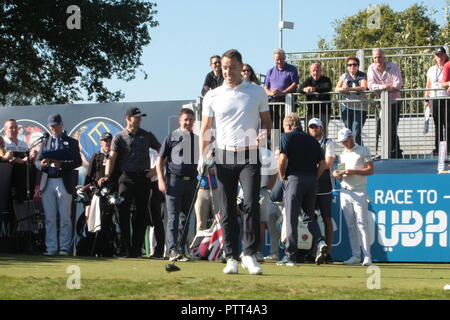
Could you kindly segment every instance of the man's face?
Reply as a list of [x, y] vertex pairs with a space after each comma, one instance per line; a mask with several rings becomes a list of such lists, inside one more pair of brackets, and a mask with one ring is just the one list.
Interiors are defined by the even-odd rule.
[[435, 61], [440, 64], [443, 64], [445, 61], [447, 57], [447, 55], [443, 53], [439, 53], [435, 55]]
[[349, 136], [346, 140], [342, 142], [342, 145], [347, 149], [351, 150], [354, 146], [355, 144], [352, 136]]
[[63, 123], [59, 124], [61, 125], [57, 125], [49, 126], [51, 132], [54, 137], [58, 136], [62, 133], [63, 129]]
[[111, 145], [111, 139], [106, 139], [108, 140], [101, 140], [100, 143], [102, 151], [106, 153], [109, 153]]
[[293, 129], [293, 128], [290, 124], [286, 123], [283, 123], [283, 128], [286, 133], [288, 133], [292, 131]]
[[18, 126], [16, 121], [9, 121], [5, 123], [5, 128], [4, 126], [6, 136], [10, 139], [13, 138], [17, 138], [18, 132], [19, 131]]
[[308, 130], [309, 134], [315, 138], [320, 138], [322, 135], [322, 127], [318, 126], [314, 124], [311, 124], [308, 128]]
[[274, 54], [273, 57], [275, 64], [277, 68], [277, 69], [282, 70], [284, 69], [286, 62], [286, 57], [282, 54]]
[[214, 71], [219, 72], [221, 71], [221, 62], [220, 58], [216, 57], [212, 59], [210, 63], [210, 66]]
[[315, 64], [310, 67], [310, 73], [314, 80], [316, 80], [320, 79], [321, 75], [321, 67], [319, 65]]
[[385, 57], [383, 53], [379, 51], [375, 51], [373, 54], [373, 60], [375, 64], [377, 67], [381, 67], [384, 66], [385, 62]]
[[129, 125], [134, 128], [140, 128], [141, 123], [142, 119], [142, 116], [126, 116], [126, 120]]
[[184, 131], [192, 132], [195, 120], [195, 118], [194, 116], [190, 114], [184, 113], [179, 118], [179, 120], [180, 128]]
[[240, 84], [242, 80], [241, 75], [242, 68], [242, 64], [234, 58], [223, 57], [222, 60], [222, 72], [224, 79], [224, 80], [228, 85], [232, 87], [236, 86]]

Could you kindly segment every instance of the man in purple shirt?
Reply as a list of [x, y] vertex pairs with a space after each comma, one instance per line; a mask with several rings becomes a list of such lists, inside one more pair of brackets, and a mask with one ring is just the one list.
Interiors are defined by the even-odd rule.
[[383, 49], [377, 48], [372, 50], [372, 55], [374, 62], [368, 67], [368, 85], [369, 89], [378, 91], [385, 90], [389, 91], [389, 101], [391, 117], [391, 128], [392, 132], [391, 139], [390, 158], [402, 158], [403, 156], [397, 132], [397, 129], [400, 117], [401, 107], [401, 103], [396, 100], [400, 97], [400, 90], [403, 86], [403, 82], [401, 72], [399, 68], [395, 63], [386, 61], [385, 55]]
[[[267, 72], [264, 87], [264, 88], [269, 98], [269, 102], [284, 102], [286, 94], [295, 92], [299, 82], [299, 78], [297, 70], [295, 66], [286, 63], [286, 55], [284, 50], [278, 48], [273, 51], [273, 58], [276, 65]], [[280, 111], [274, 113], [274, 106], [270, 104], [270, 114], [274, 124], [274, 129], [278, 129], [282, 126], [280, 124], [284, 117], [284, 108], [278, 107]], [[281, 118], [279, 117], [281, 112]]]

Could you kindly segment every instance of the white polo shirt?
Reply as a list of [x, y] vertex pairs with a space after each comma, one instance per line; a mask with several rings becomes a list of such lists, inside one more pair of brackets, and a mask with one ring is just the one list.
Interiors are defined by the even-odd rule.
[[27, 143], [19, 139], [17, 144], [12, 141], [6, 136], [3, 137], [5, 144], [5, 149], [6, 151], [10, 150], [14, 152], [25, 152], [28, 150], [28, 146]]
[[[363, 169], [365, 163], [372, 162], [369, 149], [366, 147], [355, 144], [354, 148], [350, 151], [344, 149], [340, 157], [340, 163], [345, 163], [345, 169]], [[349, 190], [356, 191], [366, 191], [366, 185], [367, 181], [366, 176], [356, 175], [349, 176], [343, 176], [343, 179], [341, 183], [341, 187]]]
[[250, 147], [257, 146], [256, 139], [258, 135], [259, 127], [260, 113], [269, 111], [267, 96], [262, 87], [243, 81], [236, 88], [232, 88], [225, 83], [221, 86], [209, 91], [204, 97], [202, 115], [215, 118], [216, 128], [216, 140], [219, 148], [225, 146]]

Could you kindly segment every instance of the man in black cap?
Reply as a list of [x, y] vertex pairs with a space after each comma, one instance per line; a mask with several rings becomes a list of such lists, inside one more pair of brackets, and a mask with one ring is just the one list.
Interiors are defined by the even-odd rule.
[[[72, 196], [74, 192], [75, 182], [73, 173], [82, 163], [78, 141], [68, 136], [63, 130], [63, 122], [60, 114], [53, 114], [48, 117], [48, 125], [51, 133], [50, 137], [44, 140], [35, 164], [42, 173], [40, 188], [42, 192], [42, 201], [45, 214], [45, 225], [46, 233], [45, 237], [46, 249], [43, 255], [55, 255], [68, 256], [72, 239], [72, 225], [71, 214]], [[58, 252], [57, 221], [57, 215], [58, 211], [60, 216], [59, 223], [59, 250]]]
[[[106, 164], [109, 154], [111, 148], [112, 134], [108, 132], [104, 132], [100, 138], [100, 143], [101, 147], [99, 151], [94, 154], [89, 161], [89, 164], [85, 180], [85, 185], [99, 185], [100, 179], [104, 177]], [[107, 210], [109, 206], [106, 206], [105, 199], [101, 198], [100, 204], [101, 212], [101, 228], [97, 238], [95, 251], [99, 256], [110, 257], [114, 255], [114, 248], [112, 243], [113, 239], [114, 226], [112, 220], [113, 212]], [[116, 184], [110, 184], [113, 189], [117, 188]], [[110, 179], [110, 182], [114, 182], [117, 178], [115, 179]]]
[[[127, 257], [140, 257], [142, 247], [144, 240], [146, 227], [150, 224], [148, 210], [148, 202], [150, 191], [150, 166], [149, 147], [159, 151], [161, 145], [152, 133], [141, 129], [141, 118], [147, 116], [136, 107], [132, 107], [127, 110], [125, 118], [127, 125], [125, 129], [114, 136], [112, 141], [110, 155], [106, 164], [105, 177], [100, 182], [107, 181], [110, 177], [116, 164], [121, 174], [119, 178], [119, 195], [126, 199], [119, 205], [120, 226], [122, 238], [122, 247], [126, 252]], [[133, 230], [131, 239], [130, 224], [130, 210], [133, 200], [135, 201], [136, 211], [134, 215], [132, 224]]]
[[101, 147], [99, 151], [94, 154], [89, 161], [89, 166], [86, 175], [85, 181], [85, 185], [92, 184], [97, 184], [98, 181], [105, 176], [105, 168], [106, 164], [109, 154], [111, 148], [112, 134], [108, 132], [106, 132], [101, 135], [100, 139], [100, 143]]

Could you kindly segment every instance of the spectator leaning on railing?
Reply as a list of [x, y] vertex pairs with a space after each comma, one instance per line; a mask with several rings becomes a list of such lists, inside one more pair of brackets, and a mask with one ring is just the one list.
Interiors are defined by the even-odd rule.
[[336, 92], [340, 92], [344, 94], [344, 100], [358, 100], [361, 102], [347, 102], [341, 104], [341, 111], [342, 119], [346, 127], [354, 132], [356, 144], [362, 145], [362, 140], [361, 136], [363, 127], [366, 121], [368, 112], [368, 103], [365, 94], [359, 92], [367, 90], [367, 74], [359, 70], [359, 66], [360, 62], [359, 59], [353, 56], [349, 56], [345, 60], [347, 71], [340, 77], [335, 89]]
[[[443, 140], [447, 141], [447, 148], [449, 151], [450, 141], [450, 131], [447, 126], [450, 122], [450, 111], [446, 108], [450, 107], [450, 100], [446, 99], [436, 99], [429, 101], [425, 101], [425, 107], [428, 108], [432, 105], [432, 111], [435, 130], [435, 144], [433, 154], [438, 154], [439, 141]], [[441, 87], [441, 82], [443, 79], [443, 74], [444, 66], [449, 60], [445, 48], [439, 47], [434, 52], [434, 57], [435, 65], [434, 65], [428, 69], [427, 76], [426, 88], [437, 89]], [[433, 91], [425, 91], [425, 97], [445, 97], [450, 96], [450, 92], [446, 90], [435, 90]], [[445, 131], [443, 130], [445, 125]]]
[[368, 86], [370, 90], [376, 90], [378, 91], [385, 90], [389, 91], [389, 104], [391, 116], [391, 128], [392, 132], [391, 141], [390, 158], [402, 158], [403, 156], [397, 132], [397, 129], [400, 117], [401, 107], [401, 103], [396, 100], [401, 96], [399, 91], [403, 85], [403, 81], [400, 69], [395, 63], [386, 61], [385, 55], [383, 50], [379, 48], [375, 48], [372, 52], [373, 63], [368, 67]]
[[[264, 85], [264, 89], [268, 97], [269, 103], [274, 102], [285, 102], [285, 98], [286, 94], [296, 92], [298, 86], [299, 80], [298, 72], [296, 67], [287, 63], [286, 62], [286, 55], [284, 50], [278, 48], [273, 51], [273, 57], [275, 64], [267, 73]], [[274, 111], [274, 106], [270, 105], [269, 107], [271, 119], [273, 120], [274, 125], [274, 129], [280, 129], [282, 121], [284, 117], [284, 107]]]
[[[299, 93], [306, 94], [307, 101], [327, 101], [331, 100], [331, 96], [329, 93], [332, 89], [332, 83], [330, 79], [322, 74], [322, 69], [320, 64], [316, 63], [312, 63], [310, 67], [310, 76], [302, 84], [299, 89]], [[307, 104], [306, 116], [306, 123], [313, 118], [318, 118], [322, 121], [324, 134], [328, 134], [327, 127], [332, 111], [331, 103], [327, 103]]]

